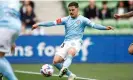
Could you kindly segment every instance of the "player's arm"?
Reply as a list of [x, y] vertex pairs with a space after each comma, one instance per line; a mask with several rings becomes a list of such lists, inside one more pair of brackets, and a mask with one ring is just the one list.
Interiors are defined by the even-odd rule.
[[131, 11], [129, 12], [124, 14], [118, 15], [120, 14], [114, 14], [114, 18], [118, 19], [119, 18], [128, 18], [133, 16], [133, 11]]
[[50, 27], [51, 26], [55, 26], [56, 24], [56, 22], [55, 21], [51, 22], [53, 21], [49, 22], [41, 22], [37, 23], [32, 26], [32, 30], [33, 30], [41, 26]]
[[113, 29], [112, 26], [105, 26], [98, 24], [96, 24], [90, 21], [89, 19], [85, 18], [84, 21], [87, 27], [88, 26], [96, 29], [103, 30], [109, 30]]
[[48, 22], [43, 22], [37, 23], [32, 26], [32, 30], [37, 28], [41, 26], [48, 27], [59, 25], [64, 25], [66, 20], [67, 20], [67, 17], [63, 17], [65, 18], [60, 18], [54, 21]]

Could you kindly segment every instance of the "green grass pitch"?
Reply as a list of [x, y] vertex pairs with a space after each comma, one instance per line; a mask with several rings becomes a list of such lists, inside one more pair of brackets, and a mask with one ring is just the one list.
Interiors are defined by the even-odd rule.
[[[99, 80], [133, 80], [133, 64], [131, 63], [129, 64], [73, 64], [70, 66], [70, 70], [78, 76], [81, 77], [85, 78], [89, 78]], [[27, 74], [15, 72], [16, 76], [17, 76], [19, 80], [67, 80], [67, 78], [60, 78], [56, 76], [53, 76], [48, 78], [41, 76], [43, 75], [31, 74]], [[37, 72], [39, 73], [40, 69], [42, 65], [43, 64], [12, 64], [12, 66], [14, 70], [14, 71], [16, 70]], [[58, 70], [56, 68], [55, 70], [55, 74], [58, 74]], [[79, 80], [83, 80], [81, 79], [76, 79]], [[6, 80], [5, 78], [4, 80]]]

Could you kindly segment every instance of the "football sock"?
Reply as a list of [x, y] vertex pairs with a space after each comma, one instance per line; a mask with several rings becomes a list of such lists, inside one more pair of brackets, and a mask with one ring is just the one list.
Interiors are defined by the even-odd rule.
[[68, 55], [66, 59], [63, 64], [63, 67], [67, 68], [71, 65], [73, 57], [72, 55]]
[[[62, 68], [62, 63], [58, 63], [53, 65], [59, 70], [63, 69]], [[67, 76], [70, 76], [71, 72], [72, 73], [69, 69], [66, 73]]]

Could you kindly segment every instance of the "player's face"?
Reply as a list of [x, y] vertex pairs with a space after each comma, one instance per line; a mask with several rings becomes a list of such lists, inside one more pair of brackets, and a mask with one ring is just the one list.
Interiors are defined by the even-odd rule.
[[70, 16], [74, 18], [78, 16], [78, 8], [77, 8], [74, 6], [70, 6], [69, 8], [68, 6]]

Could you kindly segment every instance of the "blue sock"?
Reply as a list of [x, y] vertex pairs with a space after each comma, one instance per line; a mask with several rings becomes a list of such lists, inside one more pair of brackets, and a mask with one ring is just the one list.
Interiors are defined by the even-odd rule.
[[[59, 70], [63, 69], [62, 68], [62, 64], [60, 63], [54, 64], [54, 66]], [[72, 73], [69, 69], [66, 74], [68, 76], [70, 76], [71, 72]]]
[[66, 59], [63, 64], [64, 65], [62, 66], [67, 68], [71, 65], [73, 57], [72, 55], [68, 55]]

